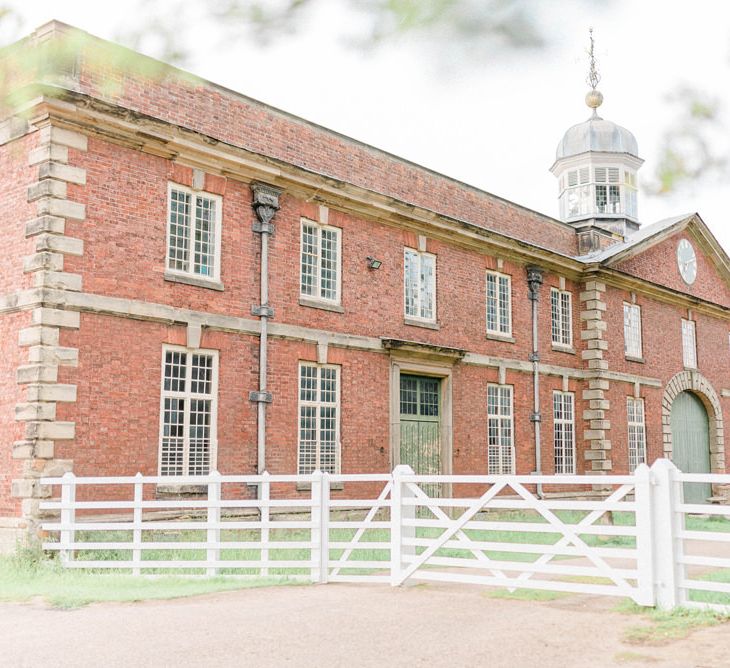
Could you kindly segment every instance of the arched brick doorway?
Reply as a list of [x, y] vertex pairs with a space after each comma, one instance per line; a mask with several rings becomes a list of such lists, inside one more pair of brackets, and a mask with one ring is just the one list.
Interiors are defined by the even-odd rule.
[[713, 473], [725, 473], [724, 432], [722, 411], [718, 395], [707, 379], [699, 373], [694, 371], [684, 371], [675, 375], [667, 384], [665, 388], [662, 405], [663, 445], [665, 457], [673, 458], [672, 413], [672, 408], [675, 398], [683, 392], [689, 392], [700, 400], [707, 413], [709, 424], [709, 438], [710, 468]]

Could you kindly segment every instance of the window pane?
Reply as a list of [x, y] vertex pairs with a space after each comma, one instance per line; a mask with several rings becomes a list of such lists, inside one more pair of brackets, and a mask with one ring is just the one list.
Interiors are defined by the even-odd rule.
[[317, 445], [317, 407], [301, 405], [300, 410], [299, 449], [299, 473], [304, 474], [312, 473], [316, 467]]
[[186, 353], [175, 351], [167, 351], [165, 357], [164, 390], [174, 392], [184, 392], [186, 388], [186, 371], [187, 357]]
[[565, 345], [571, 345], [571, 297], [569, 292], [560, 292], [561, 302], [561, 343]]
[[198, 394], [211, 394], [212, 390], [213, 356], [209, 355], [203, 355], [193, 354], [191, 362], [191, 392]]
[[302, 365], [300, 368], [300, 400], [304, 402], [313, 402], [317, 400], [317, 372], [318, 370], [316, 366]]
[[163, 404], [163, 433], [161, 453], [161, 475], [183, 475], [184, 438], [184, 424], [185, 400], [176, 398], [165, 398]]
[[164, 363], [162, 383], [162, 424], [160, 475], [205, 475], [210, 469], [215, 430], [214, 418], [215, 358], [214, 354], [192, 353], [169, 349], [164, 351]]
[[488, 465], [490, 474], [513, 474], [513, 445], [512, 422], [512, 386], [487, 385], [487, 423]]
[[511, 330], [510, 315], [510, 279], [506, 276], [499, 276], [499, 328], [501, 333], [509, 333]]
[[189, 435], [189, 459], [188, 474], [193, 475], [206, 475], [209, 471], [210, 445], [211, 400], [191, 400]]
[[332, 229], [323, 229], [321, 232], [321, 266], [320, 297], [329, 300], [337, 300], [337, 243], [338, 233]]
[[642, 353], [640, 309], [639, 305], [624, 304], [624, 325], [625, 353], [630, 356], [640, 357]]
[[196, 200], [195, 239], [193, 273], [205, 276], [212, 276], [214, 272], [214, 248], [215, 204], [214, 200], [198, 196]]
[[307, 475], [317, 469], [335, 474], [338, 470], [338, 387], [338, 368], [311, 364], [301, 364], [299, 370], [300, 376], [298, 472]]
[[190, 229], [190, 195], [181, 191], [172, 189], [170, 193], [169, 214], [169, 233], [168, 266], [171, 270], [187, 271], [189, 263]]
[[418, 415], [418, 382], [416, 378], [401, 375], [400, 382], [400, 413], [404, 415]]
[[493, 274], [487, 274], [486, 290], [487, 292], [487, 331], [497, 331], [498, 310], [497, 295], [497, 277]]
[[556, 473], [575, 473], [575, 468], [573, 400], [573, 395], [569, 393], [555, 392], [553, 396], [554, 449], [554, 464]]
[[561, 329], [560, 306], [559, 292], [556, 290], [551, 290], [551, 318], [552, 340], [555, 344], [561, 342]]
[[404, 256], [404, 282], [405, 304], [405, 314], [408, 316], [419, 316], [419, 311], [418, 303], [419, 297], [419, 279], [420, 271], [418, 254], [414, 251], [406, 250]]
[[421, 255], [421, 273], [420, 277], [421, 285], [421, 304], [420, 317], [427, 319], [433, 319], [434, 315], [434, 258], [430, 256]]
[[301, 274], [300, 291], [302, 295], [315, 296], [315, 288], [318, 248], [317, 244], [318, 240], [316, 227], [312, 225], [302, 225], [301, 255]]
[[420, 379], [420, 414], [424, 416], [439, 416], [439, 381], [434, 379]]

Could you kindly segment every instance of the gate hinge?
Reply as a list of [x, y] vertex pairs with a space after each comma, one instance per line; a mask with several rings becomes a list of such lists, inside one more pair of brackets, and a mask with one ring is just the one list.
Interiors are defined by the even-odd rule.
[[272, 393], [267, 391], [250, 391], [249, 394], [249, 400], [253, 402], [260, 403], [272, 403], [273, 399]]

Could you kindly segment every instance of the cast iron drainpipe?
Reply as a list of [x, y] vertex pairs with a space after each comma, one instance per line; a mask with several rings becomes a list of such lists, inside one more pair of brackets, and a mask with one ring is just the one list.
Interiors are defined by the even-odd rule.
[[[543, 281], [542, 270], [534, 266], [527, 266], [527, 276], [529, 291], [529, 296], [532, 306], [531, 312], [532, 326], [532, 351], [529, 358], [532, 363], [533, 371], [533, 411], [530, 418], [534, 426], [535, 454], [535, 475], [542, 475], [541, 460], [541, 427], [539, 362], [538, 313], [539, 291]], [[542, 483], [537, 483], [537, 498], [543, 498]]]
[[[266, 405], [272, 401], [272, 394], [267, 391], [267, 371], [268, 319], [274, 315], [273, 308], [268, 305], [268, 248], [269, 236], [274, 232], [274, 226], [271, 221], [279, 207], [279, 197], [282, 190], [266, 184], [256, 183], [251, 185], [253, 193], [252, 205], [257, 218], [252, 229], [261, 235], [260, 274], [260, 304], [252, 306], [252, 314], [260, 317], [259, 382], [258, 391], [252, 391], [249, 395], [250, 400], [257, 402], [257, 473], [262, 474], [266, 469]], [[257, 493], [262, 494], [260, 485]]]

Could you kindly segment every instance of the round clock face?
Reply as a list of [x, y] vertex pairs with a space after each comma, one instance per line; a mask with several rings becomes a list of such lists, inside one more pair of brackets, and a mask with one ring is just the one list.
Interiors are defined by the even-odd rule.
[[677, 261], [680, 274], [683, 280], [688, 284], [693, 284], [696, 278], [697, 272], [697, 262], [694, 249], [690, 242], [683, 238], [680, 242], [677, 248]]

